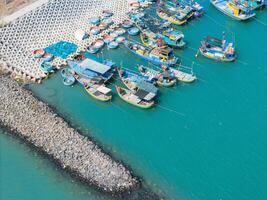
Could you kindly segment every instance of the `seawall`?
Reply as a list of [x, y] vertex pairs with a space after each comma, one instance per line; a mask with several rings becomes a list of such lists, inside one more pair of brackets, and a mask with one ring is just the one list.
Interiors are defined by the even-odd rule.
[[101, 190], [112, 193], [120, 193], [129, 191], [138, 187], [140, 182], [134, 177], [128, 169], [119, 162], [116, 161], [106, 154], [93, 142], [72, 128], [47, 105], [37, 99], [28, 91], [20, 87], [17, 83], [6, 76], [0, 75], [0, 123], [25, 140], [43, 151], [49, 156], [53, 158], [63, 168], [74, 173], [83, 180], [95, 186]]

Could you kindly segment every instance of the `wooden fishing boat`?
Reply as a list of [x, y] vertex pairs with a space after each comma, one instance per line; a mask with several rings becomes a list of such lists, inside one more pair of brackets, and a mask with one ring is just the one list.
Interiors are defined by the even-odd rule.
[[204, 56], [211, 59], [218, 61], [228, 62], [233, 61], [236, 59], [234, 44], [230, 42], [228, 42], [224, 39], [219, 39], [212, 37], [206, 37], [205, 39], [201, 41], [201, 45], [199, 49], [199, 52]]
[[78, 74], [74, 71], [72, 71], [73, 75], [78, 82], [82, 85], [89, 95], [93, 97], [95, 99], [101, 101], [110, 101], [112, 98], [111, 89], [107, 88], [104, 84], [102, 79], [100, 78], [87, 78]]
[[136, 42], [131, 42], [128, 40], [127, 39], [124, 43], [127, 49], [128, 49], [133, 53], [146, 60], [156, 65], [162, 65], [160, 64], [169, 65], [173, 65], [177, 63], [178, 59], [178, 58], [174, 56], [173, 51], [171, 48], [167, 47], [159, 47], [151, 48], [145, 47]]
[[253, 13], [251, 8], [249, 6], [247, 7], [239, 5], [241, 4], [237, 5], [235, 2], [228, 0], [210, 0], [211, 3], [219, 10], [225, 14], [229, 16], [234, 19], [239, 20], [247, 20], [255, 16], [255, 13]]
[[98, 26], [95, 26], [91, 28], [90, 31], [91, 34], [95, 35], [99, 34], [101, 30], [100, 29]]
[[[118, 94], [121, 98], [122, 99], [128, 103], [138, 107], [141, 108], [146, 109], [150, 108], [154, 105], [154, 101], [152, 100], [146, 100], [146, 96], [143, 95], [145, 94], [140, 94], [140, 92], [134, 92], [130, 90], [125, 89], [121, 87], [116, 86], [116, 90]], [[149, 94], [144, 93], [147, 95]]]
[[137, 91], [140, 89], [142, 89], [154, 94], [155, 97], [156, 95], [158, 90], [154, 85], [155, 81], [153, 80], [149, 80], [148, 77], [141, 76], [128, 70], [124, 69], [118, 69], [117, 68], [120, 79], [129, 90], [133, 91]]
[[175, 77], [170, 73], [167, 72], [167, 71], [163, 73], [153, 69], [147, 67], [141, 66], [143, 65], [138, 65], [138, 69], [139, 71], [143, 76], [148, 78], [148, 80], [155, 81], [158, 86], [165, 87], [170, 87], [174, 85], [175, 85], [176, 81]]
[[173, 67], [168, 67], [168, 71], [170, 71], [177, 79], [178, 80], [182, 82], [189, 83], [194, 82], [197, 78], [192, 72], [190, 73], [183, 71], [179, 69], [171, 68]]

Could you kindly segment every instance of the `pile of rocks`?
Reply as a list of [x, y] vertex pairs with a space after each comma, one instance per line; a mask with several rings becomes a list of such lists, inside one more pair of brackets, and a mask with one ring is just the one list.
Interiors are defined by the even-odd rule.
[[24, 139], [42, 150], [59, 163], [63, 167], [74, 173], [84, 180], [96, 186], [100, 189], [109, 192], [115, 193], [124, 192], [137, 187], [139, 185], [139, 181], [119, 162], [113, 160], [110, 156], [106, 154], [95, 144], [86, 137], [80, 134], [72, 128], [48, 106], [34, 97], [30, 92], [18, 86], [16, 82], [5, 76], [0, 75], [0, 123]]

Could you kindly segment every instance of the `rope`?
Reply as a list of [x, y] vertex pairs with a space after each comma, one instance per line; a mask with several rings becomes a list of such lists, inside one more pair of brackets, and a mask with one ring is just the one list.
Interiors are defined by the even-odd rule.
[[265, 22], [260, 20], [255, 17], [252, 18], [257, 21], [259, 23], [265, 26], [267, 26], [267, 22]]

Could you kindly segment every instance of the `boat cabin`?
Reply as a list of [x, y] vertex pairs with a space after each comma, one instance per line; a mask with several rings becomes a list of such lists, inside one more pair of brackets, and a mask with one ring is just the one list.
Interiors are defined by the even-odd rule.
[[152, 49], [152, 51], [150, 53], [150, 57], [155, 57], [159, 58], [164, 61], [167, 61], [169, 59], [171, 52], [172, 54], [172, 49], [169, 47], [165, 47], [167, 48], [156, 48]]
[[103, 64], [92, 59], [87, 58], [81, 62], [69, 61], [68, 64], [77, 74], [84, 76], [88, 78], [99, 77], [103, 78], [105, 81], [109, 80], [113, 75], [111, 67], [105, 64]]

